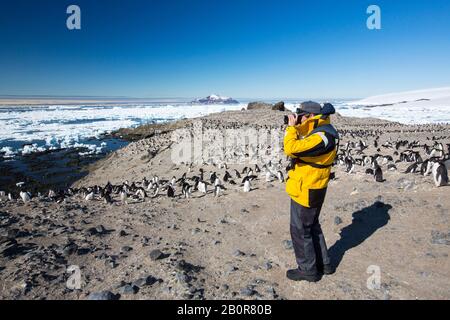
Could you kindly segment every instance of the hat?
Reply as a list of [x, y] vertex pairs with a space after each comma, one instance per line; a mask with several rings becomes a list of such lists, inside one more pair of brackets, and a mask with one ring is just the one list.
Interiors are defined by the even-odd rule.
[[300, 108], [297, 109], [297, 113], [300, 114], [321, 114], [321, 109], [322, 109], [320, 104], [316, 102], [311, 101], [308, 101], [301, 103]]

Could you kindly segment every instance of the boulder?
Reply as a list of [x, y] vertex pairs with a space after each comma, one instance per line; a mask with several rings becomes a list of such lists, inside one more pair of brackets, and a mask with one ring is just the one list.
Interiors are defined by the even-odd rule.
[[272, 110], [279, 111], [286, 111], [285, 105], [283, 101], [279, 102], [272, 106]]
[[247, 107], [247, 110], [270, 110], [272, 107], [272, 105], [267, 103], [261, 102], [250, 102]]

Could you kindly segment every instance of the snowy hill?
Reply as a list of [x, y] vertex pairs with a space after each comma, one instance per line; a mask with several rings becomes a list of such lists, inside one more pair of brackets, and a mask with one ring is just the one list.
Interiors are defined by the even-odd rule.
[[220, 96], [218, 95], [213, 94], [205, 98], [197, 99], [191, 103], [202, 104], [238, 104], [239, 102], [229, 97]]
[[450, 106], [450, 87], [445, 88], [440, 88], [421, 90], [397, 93], [393, 93], [384, 95], [375, 96], [364, 99], [357, 101], [352, 102], [352, 104], [357, 105], [372, 106], [399, 105], [403, 104], [412, 105], [422, 105], [426, 106], [431, 105], [436, 106], [436, 104], [442, 104], [446, 106]]
[[340, 113], [347, 116], [366, 117], [372, 117], [394, 121], [396, 121], [407, 124], [442, 123], [450, 123], [450, 87], [438, 88], [380, 95], [356, 101], [348, 102], [341, 106]]

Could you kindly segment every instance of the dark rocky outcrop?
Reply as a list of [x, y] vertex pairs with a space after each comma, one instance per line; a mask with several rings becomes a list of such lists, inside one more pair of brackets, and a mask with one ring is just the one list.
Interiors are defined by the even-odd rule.
[[247, 107], [247, 110], [271, 110], [282, 111], [286, 111], [286, 109], [284, 103], [282, 101], [275, 104], [271, 104], [263, 102], [250, 102]]

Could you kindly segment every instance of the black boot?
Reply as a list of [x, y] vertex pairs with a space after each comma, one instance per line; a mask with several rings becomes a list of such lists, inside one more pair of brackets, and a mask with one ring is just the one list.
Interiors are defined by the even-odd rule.
[[317, 269], [320, 274], [329, 275], [334, 274], [336, 270], [331, 264], [326, 264], [328, 265], [319, 265], [318, 264]]
[[336, 270], [334, 266], [330, 264], [328, 264], [323, 266], [323, 274], [328, 275], [334, 274]]
[[320, 280], [320, 278], [319, 274], [315, 274], [311, 275], [306, 274], [300, 270], [298, 269], [290, 269], [292, 270], [288, 270], [286, 274], [287, 278], [294, 281], [301, 281], [316, 282]]

